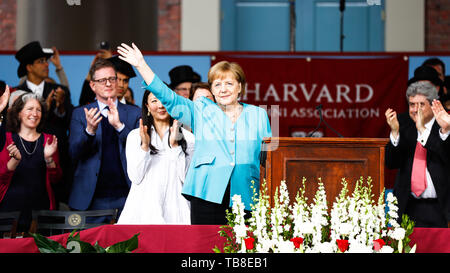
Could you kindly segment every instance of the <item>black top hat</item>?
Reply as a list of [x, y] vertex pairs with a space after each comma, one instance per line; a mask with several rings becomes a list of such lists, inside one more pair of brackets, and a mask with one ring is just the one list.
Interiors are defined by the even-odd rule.
[[186, 82], [191, 82], [193, 83], [198, 82], [202, 79], [201, 78], [199, 74], [193, 71], [192, 67], [187, 65], [182, 65], [176, 67], [169, 71], [169, 75], [171, 82], [169, 86], [169, 87], [173, 89], [178, 85], [181, 83]]
[[113, 56], [113, 57], [106, 59], [109, 61], [113, 64], [117, 72], [119, 72], [131, 78], [135, 77], [136, 75], [134, 70], [130, 64], [120, 59], [119, 56]]
[[27, 64], [31, 64], [37, 59], [44, 57], [49, 58], [53, 55], [53, 51], [48, 51], [43, 49], [38, 41], [34, 41], [24, 46], [16, 53], [15, 58], [19, 61], [20, 65], [19, 65], [17, 73], [19, 78], [25, 76], [27, 73], [26, 66]]
[[427, 65], [424, 65], [417, 67], [414, 72], [414, 77], [409, 80], [408, 82], [408, 86], [413, 83], [418, 81], [427, 80], [431, 82], [436, 86], [442, 87], [441, 86], [443, 85], [443, 81], [439, 78], [438, 72], [433, 68]]

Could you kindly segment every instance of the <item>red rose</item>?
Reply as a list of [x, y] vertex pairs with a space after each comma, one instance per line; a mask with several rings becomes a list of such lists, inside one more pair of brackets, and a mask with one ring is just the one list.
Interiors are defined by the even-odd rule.
[[344, 252], [348, 250], [349, 244], [348, 240], [342, 240], [338, 239], [336, 240], [339, 250], [342, 252]]
[[254, 248], [254, 243], [255, 239], [251, 237], [247, 237], [249, 238], [245, 238], [244, 240], [246, 248], [246, 249], [250, 250]]
[[382, 239], [378, 239], [373, 241], [373, 246], [375, 251], [379, 251], [385, 244], [385, 243]]
[[303, 242], [304, 239], [300, 237], [295, 237], [289, 240], [294, 243], [295, 248], [298, 249]]

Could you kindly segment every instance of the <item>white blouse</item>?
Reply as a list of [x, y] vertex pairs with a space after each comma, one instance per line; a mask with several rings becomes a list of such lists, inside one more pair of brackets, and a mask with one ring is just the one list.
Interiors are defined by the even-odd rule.
[[132, 183], [124, 208], [118, 220], [118, 224], [190, 224], [190, 204], [181, 193], [186, 173], [194, 151], [194, 145], [195, 139], [192, 133], [182, 128], [182, 131], [187, 143], [186, 156], [180, 146], [171, 149], [168, 144], [169, 130], [168, 128], [162, 140], [153, 127], [151, 129], [151, 144], [158, 150], [157, 154], [150, 154], [150, 150], [146, 153], [141, 147], [141, 140], [139, 132], [139, 128], [132, 130], [127, 137], [126, 148], [127, 169], [129, 177]]

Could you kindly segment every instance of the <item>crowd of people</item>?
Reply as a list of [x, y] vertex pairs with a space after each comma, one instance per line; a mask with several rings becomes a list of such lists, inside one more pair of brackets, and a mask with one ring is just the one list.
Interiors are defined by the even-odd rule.
[[[44, 50], [38, 41], [26, 45], [17, 52], [19, 85], [13, 88], [3, 84], [0, 99], [1, 124], [0, 135], [0, 212], [21, 211], [19, 231], [27, 231], [31, 222], [31, 211], [42, 209], [96, 210], [113, 208], [119, 210], [118, 224], [226, 224], [226, 209], [231, 207], [231, 196], [240, 194], [247, 213], [251, 210], [253, 192], [251, 186], [259, 188], [261, 143], [263, 138], [272, 136], [268, 115], [264, 109], [241, 102], [246, 86], [245, 72], [238, 64], [224, 61], [214, 64], [209, 70], [206, 83], [189, 65], [178, 66], [169, 71], [170, 83], [162, 82], [145, 61], [141, 52], [136, 45], [121, 44], [117, 49], [118, 55], [113, 56], [111, 51], [101, 50], [93, 60], [84, 82], [77, 108], [71, 103], [70, 88], [56, 48], [51, 51]], [[409, 112], [399, 114], [393, 109], [386, 110], [386, 121], [391, 130], [389, 142], [386, 147], [386, 167], [399, 170], [393, 190], [399, 201], [399, 215], [406, 213], [421, 227], [446, 227], [450, 216], [450, 114], [450, 97], [444, 62], [436, 58], [427, 60], [415, 70], [414, 75], [408, 82], [406, 96]], [[139, 107], [134, 100], [129, 84], [130, 79], [136, 77], [135, 69], [143, 79], [144, 97]], [[49, 61], [55, 65], [59, 83], [48, 77]], [[97, 219], [106, 222], [110, 219]]]
[[[56, 47], [51, 52], [42, 48], [38, 41], [26, 45], [17, 52], [19, 85], [13, 88], [6, 85], [5, 91], [0, 98], [0, 106], [3, 118], [1, 123], [0, 212], [21, 211], [19, 231], [27, 231], [31, 221], [31, 211], [42, 209], [96, 210], [113, 208], [119, 210], [118, 224], [205, 224], [226, 223], [225, 211], [230, 205], [230, 193], [247, 194], [247, 206], [249, 210], [250, 180], [259, 181], [259, 164], [260, 144], [263, 137], [270, 136], [270, 127], [266, 112], [260, 108], [237, 102], [245, 88], [245, 75], [237, 63], [227, 63], [208, 78], [208, 82], [201, 82], [201, 77], [188, 65], [175, 66], [169, 73], [170, 83], [158, 82], [158, 89], [145, 91], [141, 107], [135, 104], [132, 91], [128, 85], [131, 78], [136, 77], [133, 67], [121, 57], [112, 55], [109, 50], [101, 50], [92, 62], [83, 85], [78, 106], [74, 107], [71, 101], [70, 90]], [[199, 109], [211, 109], [212, 104], [216, 106], [214, 115], [222, 114], [223, 126], [230, 128], [228, 132], [221, 131], [212, 117], [207, 120]], [[216, 211], [202, 211], [204, 204], [213, 204], [217, 202], [221, 212], [220, 217], [210, 217]], [[55, 65], [60, 84], [48, 77], [49, 61]], [[161, 91], [170, 93], [177, 99], [170, 105], [160, 95]], [[217, 141], [212, 144], [209, 139], [201, 139], [205, 134], [216, 135]], [[188, 105], [190, 113], [181, 113], [176, 104], [181, 107]], [[222, 84], [214, 89], [209, 88], [214, 80]], [[255, 126], [257, 119], [263, 120], [264, 126]], [[106, 222], [110, 219], [95, 219]]]

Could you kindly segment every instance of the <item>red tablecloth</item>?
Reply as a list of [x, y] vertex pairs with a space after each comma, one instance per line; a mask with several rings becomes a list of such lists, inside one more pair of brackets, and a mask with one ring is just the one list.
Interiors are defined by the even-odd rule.
[[[107, 225], [82, 231], [80, 235], [81, 240], [86, 241], [92, 244], [98, 242], [102, 247], [106, 247], [115, 243], [129, 239], [135, 234], [139, 233], [139, 246], [136, 252], [143, 253], [212, 253], [212, 250], [216, 245], [222, 248], [225, 239], [218, 234], [220, 226], [194, 225], [189, 226], [185, 225]], [[417, 244], [417, 253], [450, 253], [450, 229], [426, 228], [416, 228], [411, 236], [412, 242]], [[33, 238], [22, 238], [20, 239], [0, 239], [0, 253], [39, 253], [38, 249], [34, 242]], [[65, 245], [68, 234], [51, 236], [50, 238]]]
[[[196, 225], [105, 225], [99, 227], [81, 231], [80, 234], [80, 240], [93, 244], [97, 241], [101, 247], [106, 247], [121, 241], [129, 239], [134, 235], [139, 233], [138, 239], [139, 243], [138, 249], [134, 252], [143, 253], [212, 253], [212, 250], [216, 245], [222, 248], [225, 239], [218, 234], [220, 226]], [[33, 238], [21, 238], [19, 239], [0, 239], [0, 253], [38, 253], [39, 251], [35, 243]], [[50, 236], [49, 238], [65, 245], [68, 234]]]

